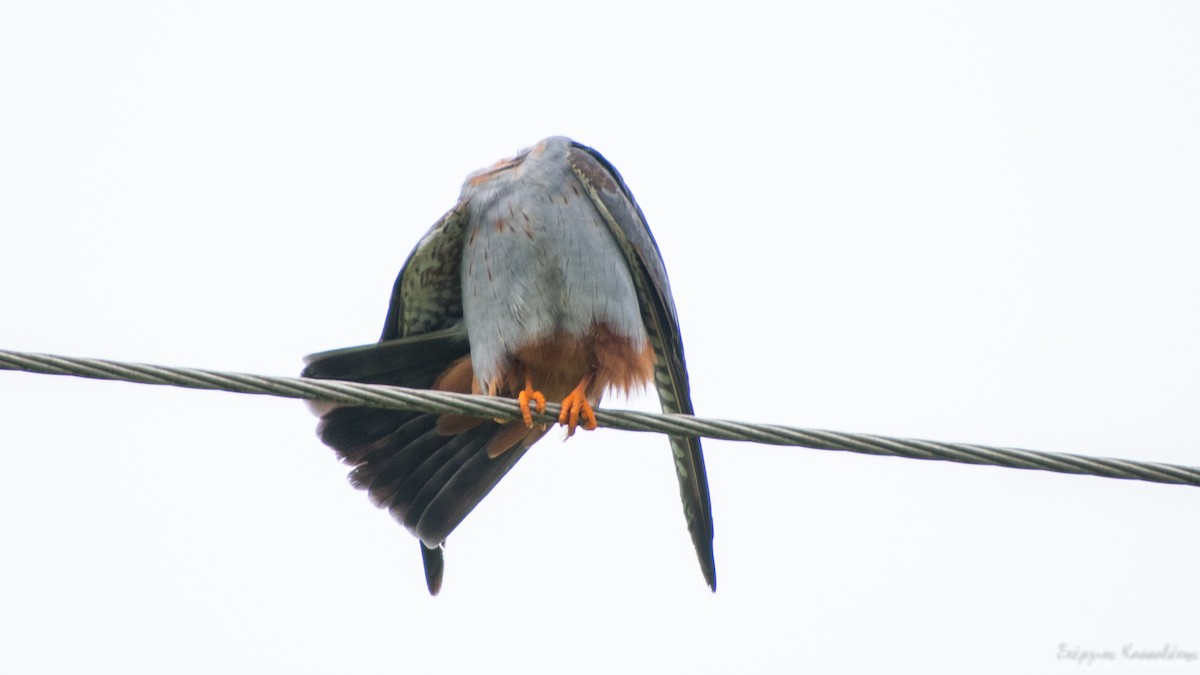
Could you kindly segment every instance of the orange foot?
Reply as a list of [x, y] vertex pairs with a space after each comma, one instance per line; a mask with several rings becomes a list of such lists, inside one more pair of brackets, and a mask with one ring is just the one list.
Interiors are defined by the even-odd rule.
[[562, 402], [558, 422], [568, 426], [567, 436], [572, 437], [582, 416], [582, 425], [585, 430], [593, 430], [597, 428], [597, 422], [593, 411], [584, 393], [590, 378], [585, 378]]
[[533, 389], [531, 376], [526, 375], [526, 384], [525, 389], [518, 393], [518, 401], [526, 427], [533, 428], [533, 423], [532, 414], [530, 408], [530, 401], [535, 402], [537, 412], [540, 414], [544, 413], [546, 406], [546, 401], [544, 395], [540, 392]]

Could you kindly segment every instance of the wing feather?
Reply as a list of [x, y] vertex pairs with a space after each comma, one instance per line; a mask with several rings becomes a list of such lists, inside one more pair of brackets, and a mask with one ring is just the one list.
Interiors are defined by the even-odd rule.
[[[625, 255], [637, 289], [644, 323], [656, 355], [655, 382], [663, 412], [693, 414], [689, 383], [677, 316], [661, 255], [641, 211], [617, 170], [593, 149], [574, 142], [568, 156], [573, 171], [585, 189]], [[671, 435], [670, 439], [687, 524], [706, 582], [715, 592], [716, 584], [711, 506], [703, 457], [699, 438]]]

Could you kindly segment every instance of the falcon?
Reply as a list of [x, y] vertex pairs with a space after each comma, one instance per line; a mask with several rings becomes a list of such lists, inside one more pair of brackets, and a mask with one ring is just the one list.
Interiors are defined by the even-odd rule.
[[[455, 392], [509, 396], [518, 400], [524, 418], [516, 421], [316, 403], [311, 407], [319, 417], [318, 437], [352, 467], [350, 481], [419, 538], [428, 592], [439, 593], [444, 569], [444, 541], [550, 426], [535, 419], [549, 400], [563, 403], [559, 421], [571, 436], [577, 428], [595, 429], [594, 409], [607, 389], [627, 393], [654, 383], [664, 413], [693, 413], [679, 325], [663, 261], [642, 213], [617, 170], [595, 150], [564, 137], [553, 137], [467, 177], [458, 202], [420, 240], [397, 276], [380, 342], [308, 356], [303, 376]], [[710, 499], [700, 441], [695, 437], [671, 436], [670, 441], [686, 521], [706, 583], [715, 592], [716, 584]]]

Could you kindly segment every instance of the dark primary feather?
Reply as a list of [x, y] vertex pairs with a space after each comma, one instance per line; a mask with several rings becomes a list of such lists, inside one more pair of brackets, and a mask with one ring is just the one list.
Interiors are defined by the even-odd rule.
[[[645, 326], [656, 355], [655, 382], [663, 412], [693, 414], [689, 385], [681, 338], [674, 304], [661, 255], [641, 211], [617, 170], [595, 150], [575, 142], [569, 156], [573, 170], [593, 200], [625, 255], [637, 287]], [[670, 436], [685, 516], [704, 576], [709, 586], [715, 591], [716, 583], [711, 506], [703, 457], [699, 438]]]

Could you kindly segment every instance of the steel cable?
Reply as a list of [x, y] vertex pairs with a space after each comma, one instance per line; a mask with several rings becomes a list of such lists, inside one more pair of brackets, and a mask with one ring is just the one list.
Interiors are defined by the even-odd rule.
[[[600, 426], [622, 430], [706, 437], [716, 439], [854, 452], [858, 453], [1057, 472], [1200, 487], [1200, 467], [1020, 449], [890, 437], [703, 418], [686, 415], [598, 409], [595, 416]], [[258, 375], [0, 350], [0, 370], [9, 370], [302, 399], [350, 405], [461, 414], [510, 420], [520, 418], [520, 410], [514, 399], [443, 392], [332, 380]], [[556, 421], [560, 406], [549, 402], [541, 422]]]

